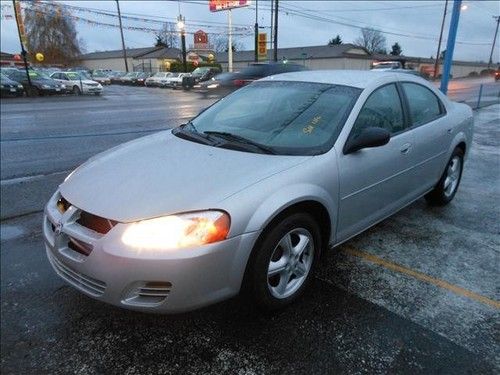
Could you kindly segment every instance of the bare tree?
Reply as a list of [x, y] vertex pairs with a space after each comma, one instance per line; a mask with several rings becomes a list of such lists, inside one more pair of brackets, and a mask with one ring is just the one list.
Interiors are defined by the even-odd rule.
[[371, 28], [363, 28], [361, 31], [361, 35], [355, 42], [356, 45], [363, 47], [371, 53], [386, 53], [386, 39], [384, 35], [378, 30]]
[[156, 46], [162, 46], [172, 48], [177, 48], [179, 45], [179, 40], [180, 36], [179, 32], [175, 23], [169, 22], [165, 22], [161, 30], [156, 34]]
[[73, 65], [77, 61], [81, 52], [81, 40], [78, 39], [75, 22], [64, 8], [54, 3], [39, 3], [35, 2], [34, 5], [25, 8], [25, 23], [29, 55], [30, 61], [35, 61], [36, 52], [44, 54], [44, 63], [49, 64]]
[[[215, 52], [219, 53], [222, 52], [228, 52], [228, 37], [225, 35], [212, 35], [210, 39], [211, 40], [211, 44], [213, 44]], [[234, 39], [234, 37], [233, 36], [232, 45], [232, 50], [235, 51], [241, 50], [243, 47], [242, 43]]]

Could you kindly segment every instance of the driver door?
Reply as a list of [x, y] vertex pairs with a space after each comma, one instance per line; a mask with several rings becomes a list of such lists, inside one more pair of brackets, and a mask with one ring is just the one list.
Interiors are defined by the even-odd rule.
[[337, 231], [337, 241], [343, 241], [353, 236], [399, 209], [409, 201], [412, 190], [408, 174], [411, 173], [414, 139], [411, 131], [407, 131], [408, 122], [404, 112], [400, 93], [396, 84], [392, 83], [375, 90], [368, 98], [362, 108], [352, 128], [348, 139], [355, 137], [366, 127], [381, 127], [391, 132], [391, 138], [388, 144], [378, 147], [362, 149], [356, 152], [345, 154], [342, 149], [337, 150], [338, 158], [340, 192], [339, 213]]

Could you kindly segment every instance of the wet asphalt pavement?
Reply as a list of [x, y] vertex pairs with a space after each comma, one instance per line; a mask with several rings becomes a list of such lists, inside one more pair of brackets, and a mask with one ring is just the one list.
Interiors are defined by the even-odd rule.
[[462, 184], [453, 203], [444, 208], [430, 208], [420, 200], [328, 254], [306, 296], [288, 309], [274, 314], [263, 314], [239, 297], [192, 313], [170, 316], [144, 314], [108, 306], [83, 295], [60, 280], [52, 270], [46, 258], [41, 235], [41, 206], [69, 170], [95, 153], [156, 129], [176, 126], [208, 105], [211, 101], [195, 100], [190, 93], [149, 88], [107, 87], [105, 97], [20, 99], [2, 100], [1, 139], [2, 217], [10, 217], [1, 222], [1, 373], [6, 374], [297, 374], [354, 373], [491, 374], [500, 372], [498, 267], [500, 246], [499, 206], [500, 196], [500, 105], [492, 106], [476, 112], [476, 132], [470, 158], [466, 163]]

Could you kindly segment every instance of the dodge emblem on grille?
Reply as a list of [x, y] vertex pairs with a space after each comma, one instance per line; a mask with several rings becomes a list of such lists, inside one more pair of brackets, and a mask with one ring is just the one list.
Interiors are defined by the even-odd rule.
[[58, 222], [56, 226], [55, 227], [54, 231], [56, 235], [60, 235], [62, 231], [63, 226], [62, 222]]

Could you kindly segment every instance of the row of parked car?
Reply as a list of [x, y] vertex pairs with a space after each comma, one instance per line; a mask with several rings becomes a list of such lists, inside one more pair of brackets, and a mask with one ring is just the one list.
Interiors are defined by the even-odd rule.
[[25, 69], [9, 68], [2, 68], [0, 76], [1, 96], [23, 96], [26, 92], [32, 96], [37, 96], [63, 94], [76, 94], [74, 95], [88, 94], [101, 95], [103, 91], [103, 86], [95, 77], [91, 76], [85, 71], [72, 71], [32, 69], [28, 69], [29, 81]]

